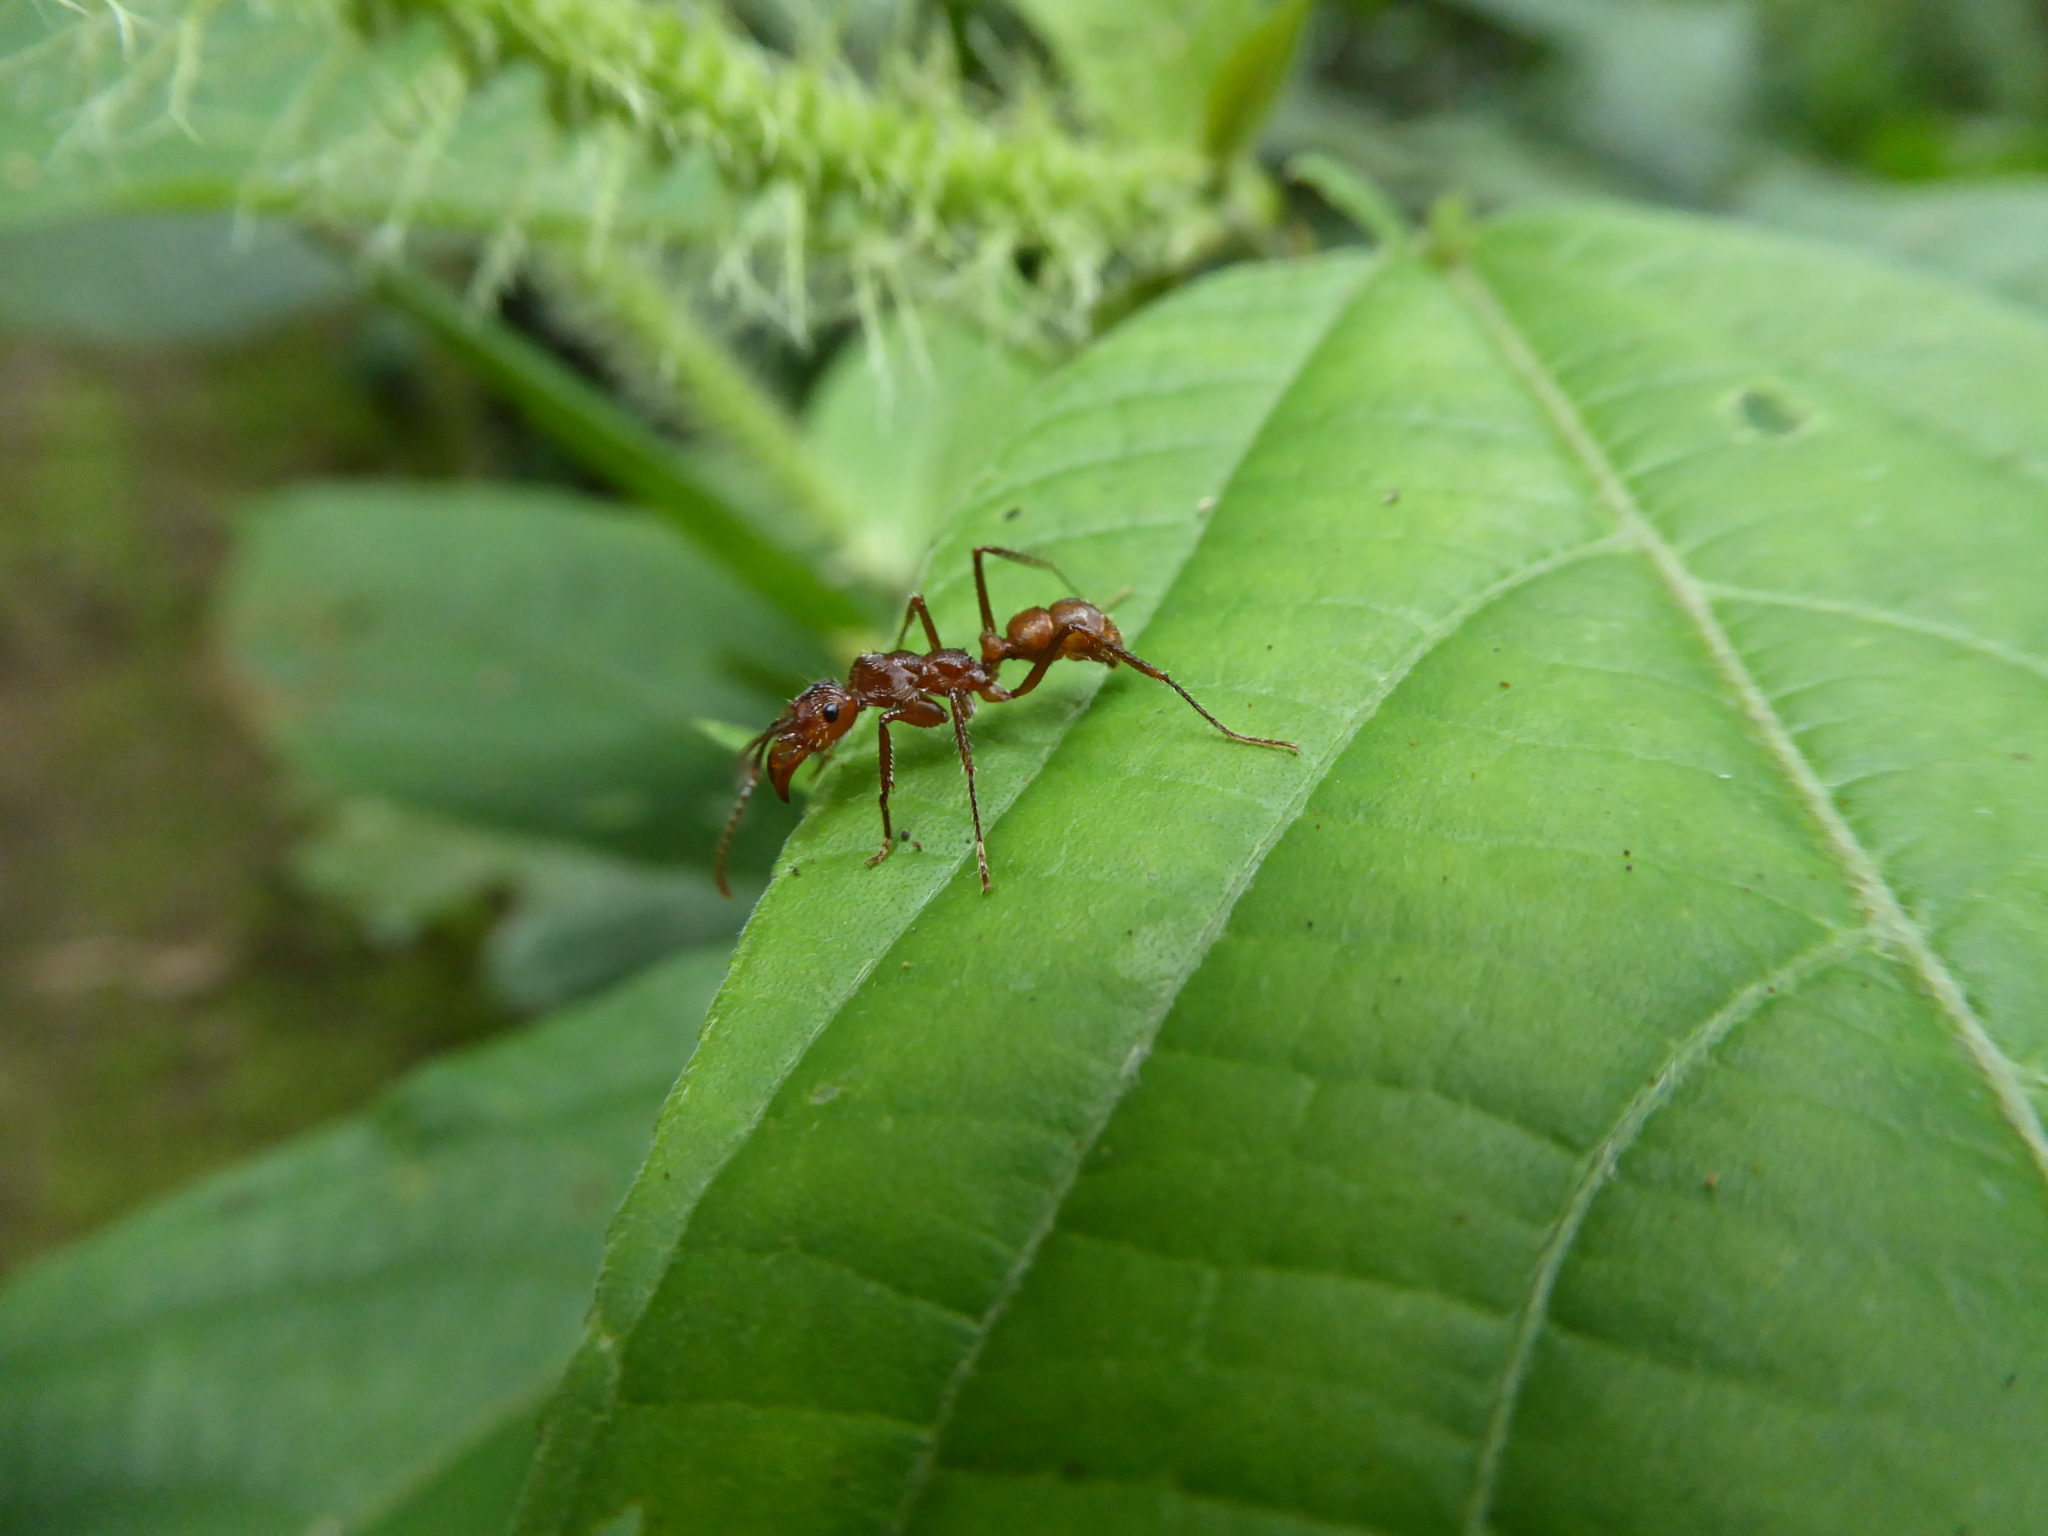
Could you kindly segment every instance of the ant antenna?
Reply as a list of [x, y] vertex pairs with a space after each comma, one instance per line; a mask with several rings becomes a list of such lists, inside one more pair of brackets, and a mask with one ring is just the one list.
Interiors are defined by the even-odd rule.
[[716, 886], [722, 896], [730, 899], [732, 893], [728, 882], [727, 869], [729, 852], [746, 809], [763, 773], [768, 746], [776, 728], [772, 726], [746, 744], [738, 758], [745, 768], [741, 789], [724, 825], [716, 847], [713, 869]]

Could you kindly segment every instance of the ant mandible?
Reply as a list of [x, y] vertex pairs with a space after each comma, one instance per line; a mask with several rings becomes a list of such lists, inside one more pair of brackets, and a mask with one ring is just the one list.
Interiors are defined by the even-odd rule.
[[[1097, 606], [1075, 597], [1019, 611], [997, 632], [983, 562], [990, 555], [1048, 571], [1066, 581], [1051, 563], [1035, 555], [995, 546], [979, 546], [972, 557], [982, 625], [980, 661], [959, 649], [944, 647], [922, 595], [910, 596], [894, 650], [856, 656], [845, 684], [823, 679], [794, 697], [776, 721], [742, 748], [743, 784], [717, 845], [713, 869], [720, 892], [730, 897], [725, 868], [732, 839], [764, 770], [780, 798], [787, 802], [792, 775], [808, 757], [826, 751], [850, 730], [862, 709], [882, 710], [878, 728], [882, 846], [866, 863], [871, 868], [889, 856], [894, 846], [889, 804], [894, 776], [890, 725], [933, 727], [951, 721], [967, 784], [981, 885], [985, 894], [992, 887], [976, 793], [974, 761], [966, 728], [977, 700], [1005, 703], [1032, 693], [1053, 663], [1063, 658], [1127, 666], [1174, 689], [1203, 719], [1234, 741], [1298, 752], [1296, 743], [1244, 735], [1223, 725], [1170, 676], [1125, 648], [1118, 626]], [[997, 682], [1001, 666], [1010, 660], [1029, 664], [1030, 670], [1016, 689], [1005, 689]], [[921, 622], [932, 649], [923, 654], [900, 649], [914, 617]]]

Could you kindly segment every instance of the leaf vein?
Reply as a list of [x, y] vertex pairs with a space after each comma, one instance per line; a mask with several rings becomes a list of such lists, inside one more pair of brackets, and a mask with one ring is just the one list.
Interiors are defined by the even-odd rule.
[[1650, 1080], [1629, 1100], [1606, 1135], [1582, 1159], [1577, 1179], [1534, 1267], [1479, 1448], [1463, 1529], [1466, 1536], [1486, 1536], [1514, 1417], [1533, 1362], [1535, 1344], [1547, 1322], [1549, 1307], [1560, 1273], [1585, 1224], [1591, 1206], [1615, 1176], [1620, 1159], [1637, 1140], [1650, 1118], [1672, 1099], [1680, 1086], [1738, 1026], [1755, 1015], [1768, 1003], [1871, 940], [1866, 931], [1831, 938], [1808, 949], [1743, 989], [1680, 1041]]
[[1850, 602], [1707, 582], [1702, 588], [1709, 597], [1738, 602], [1797, 609], [1925, 635], [1981, 654], [2048, 680], [2048, 659], [1956, 626]]

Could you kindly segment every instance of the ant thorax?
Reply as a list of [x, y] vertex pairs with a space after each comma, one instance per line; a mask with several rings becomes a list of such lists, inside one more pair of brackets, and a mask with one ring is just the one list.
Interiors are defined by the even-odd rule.
[[922, 680], [925, 658], [917, 653], [899, 650], [886, 653], [862, 653], [852, 664], [848, 681], [850, 689], [864, 704], [881, 707], [910, 701], [928, 691]]

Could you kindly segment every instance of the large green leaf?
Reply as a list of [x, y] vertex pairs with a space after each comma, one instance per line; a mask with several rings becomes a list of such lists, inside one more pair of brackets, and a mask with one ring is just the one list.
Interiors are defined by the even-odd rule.
[[[1236, 726], [1298, 738], [1299, 759], [1221, 740], [1156, 683], [1081, 667], [975, 722], [996, 889], [979, 891], [945, 733], [905, 744], [896, 803], [921, 842], [872, 871], [872, 769], [849, 741], [756, 915], [613, 1239], [591, 1332], [556, 1403], [522, 1516], [525, 1531], [754, 1532], [1257, 1532], [2024, 1533], [2048, 1528], [2047, 1148], [2038, 1118], [2048, 1001], [2048, 331], [1971, 293], [1743, 230], [1615, 211], [1505, 220], [1455, 258], [1331, 259], [1229, 274], [1149, 312], [1046, 386], [928, 574], [944, 632], [971, 632], [966, 547], [992, 537], [1044, 551], [1097, 594], [1127, 583], [1126, 635]], [[1002, 604], [1048, 595], [1048, 577], [1003, 570]]]
[[639, 855], [706, 855], [730, 799], [730, 749], [703, 729], [705, 721], [771, 719], [782, 698], [828, 665], [811, 640], [731, 584], [665, 528], [562, 492], [508, 487], [334, 484], [289, 491], [254, 517], [229, 576], [223, 605], [225, 637], [261, 723], [289, 761], [332, 790], [371, 795], [504, 829], [557, 835]]
[[197, 1187], [17, 1276], [0, 1295], [0, 1527], [14, 1536], [273, 1536], [293, 1532], [492, 1536], [506, 1520], [533, 1437], [533, 1410], [575, 1340], [606, 1217], [644, 1148], [647, 1128], [689, 1045], [725, 958], [716, 950], [681, 959], [597, 1004], [419, 1072], [364, 1114]]

